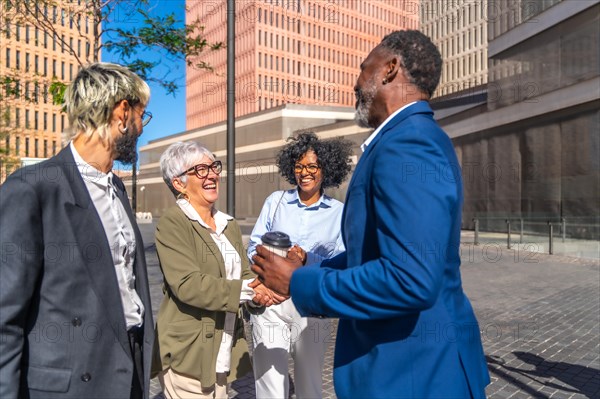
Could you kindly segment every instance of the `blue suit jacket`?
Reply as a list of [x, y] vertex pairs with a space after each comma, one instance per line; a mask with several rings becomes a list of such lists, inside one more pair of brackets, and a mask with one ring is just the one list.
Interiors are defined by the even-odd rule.
[[427, 102], [421, 101], [405, 109], [387, 123], [367, 148], [357, 165], [347, 192], [342, 228], [346, 252], [320, 264], [299, 269], [293, 275], [290, 288], [294, 303], [303, 316], [324, 316], [340, 318], [335, 355], [334, 381], [336, 393], [340, 398], [398, 398], [402, 397], [425, 398], [440, 397], [447, 398], [484, 397], [489, 378], [481, 343], [479, 329], [473, 310], [462, 289], [459, 251], [462, 199], [462, 183], [459, 165], [451, 141], [433, 119], [433, 113]]

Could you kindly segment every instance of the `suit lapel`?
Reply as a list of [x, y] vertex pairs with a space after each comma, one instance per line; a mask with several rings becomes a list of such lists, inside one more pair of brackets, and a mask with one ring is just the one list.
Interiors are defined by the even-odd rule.
[[65, 204], [67, 216], [73, 231], [80, 257], [91, 281], [94, 292], [106, 309], [105, 313], [114, 332], [127, 354], [131, 356], [118, 283], [111, 251], [102, 223], [83, 180], [78, 170], [68, 145], [57, 157], [61, 162], [62, 170], [68, 178], [61, 181], [64, 186], [63, 190], [73, 192], [74, 203]]
[[[347, 203], [350, 194], [353, 190], [356, 182], [368, 162], [369, 157], [374, 153], [374, 150], [377, 145], [382, 139], [386, 133], [397, 127], [397, 125], [409, 117], [417, 113], [433, 113], [427, 101], [419, 101], [403, 110], [388, 122], [375, 137], [371, 143], [367, 146], [358, 163], [354, 171], [346, 193], [345, 203]], [[347, 207], [344, 207], [342, 218], [342, 234], [344, 237], [344, 228], [346, 212]]]

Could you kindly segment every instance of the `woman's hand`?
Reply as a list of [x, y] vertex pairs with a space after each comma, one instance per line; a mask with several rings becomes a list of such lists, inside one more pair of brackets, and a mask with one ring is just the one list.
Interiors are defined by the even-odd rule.
[[254, 290], [255, 294], [254, 298], [251, 300], [255, 303], [264, 306], [271, 306], [275, 304], [279, 304], [290, 298], [287, 296], [279, 295], [265, 286], [257, 279], [254, 279], [248, 286]]
[[301, 261], [302, 265], [305, 265], [307, 260], [307, 253], [300, 247], [297, 244], [292, 247], [288, 250], [287, 258], [291, 260], [295, 260], [297, 259]]

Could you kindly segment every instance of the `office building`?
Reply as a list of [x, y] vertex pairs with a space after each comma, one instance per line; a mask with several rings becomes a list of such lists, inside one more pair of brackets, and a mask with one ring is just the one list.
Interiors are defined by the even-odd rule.
[[477, 0], [457, 0], [453, 1], [441, 0], [422, 0], [420, 8], [420, 30], [432, 39], [439, 49], [444, 61], [441, 79], [434, 96], [445, 96], [462, 91], [479, 87], [487, 83], [487, 23], [491, 12], [495, 12], [494, 3]]
[[596, 239], [600, 238], [600, 168], [600, 1], [526, 1], [504, 0], [490, 3], [497, 17], [488, 20], [488, 52], [489, 62], [487, 90], [467, 92], [464, 96], [434, 104], [437, 118], [453, 140], [462, 166], [465, 191], [463, 227], [472, 228], [477, 218], [483, 230], [507, 231], [507, 219], [517, 230], [523, 220], [525, 230], [547, 235], [552, 223], [557, 234], [564, 232], [566, 236]]
[[[285, 104], [298, 104], [332, 106], [353, 106], [355, 101], [353, 88], [358, 74], [360, 64], [373, 47], [389, 32], [400, 29], [419, 29], [419, 1], [375, 0], [371, 1], [273, 0], [236, 1], [236, 118]], [[226, 50], [214, 51], [201, 54], [201, 59], [212, 67], [213, 71], [201, 70], [188, 66], [186, 73], [186, 125], [187, 131], [226, 120]], [[227, 0], [204, 1], [186, 0], [188, 11], [185, 18], [190, 22], [199, 19], [205, 28], [203, 33], [209, 42], [226, 42], [227, 16]]]
[[[0, 24], [2, 28], [0, 34], [0, 76], [3, 80], [0, 97], [0, 128], [2, 132], [0, 146], [5, 152], [2, 157], [3, 161], [0, 182], [16, 167], [36, 162], [55, 154], [62, 148], [61, 133], [68, 125], [68, 119], [59, 106], [53, 105], [49, 88], [53, 79], [69, 82], [77, 73], [81, 60], [85, 61], [89, 55], [94, 42], [93, 27], [90, 20], [86, 18], [72, 18], [73, 12], [86, 6], [81, 1], [29, 2], [14, 0], [0, 1]], [[41, 19], [45, 18], [52, 28], [43, 29], [28, 19], [27, 7]]]

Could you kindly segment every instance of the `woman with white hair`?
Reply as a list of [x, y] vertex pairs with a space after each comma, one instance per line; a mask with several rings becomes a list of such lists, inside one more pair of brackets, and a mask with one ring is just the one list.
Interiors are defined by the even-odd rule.
[[240, 304], [250, 301], [270, 305], [276, 297], [262, 285], [252, 288], [257, 283], [249, 267], [243, 246], [240, 228], [234, 218], [214, 208], [218, 198], [222, 163], [208, 150], [194, 141], [173, 143], [162, 155], [160, 161], [163, 178], [177, 199], [176, 204], [161, 217], [156, 230], [156, 245], [161, 268], [164, 278], [164, 296], [158, 315], [153, 374], [157, 375], [167, 398], [227, 398], [227, 384], [252, 370], [240, 312]]

